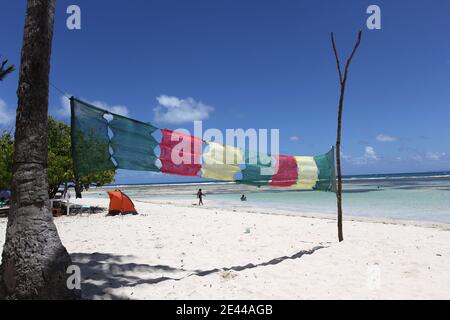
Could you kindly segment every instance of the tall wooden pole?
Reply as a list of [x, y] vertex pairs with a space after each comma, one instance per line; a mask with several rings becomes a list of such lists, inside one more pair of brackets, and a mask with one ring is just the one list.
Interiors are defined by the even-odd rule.
[[348, 72], [349, 67], [354, 55], [359, 47], [362, 35], [362, 31], [359, 31], [357, 40], [351, 53], [349, 57], [346, 62], [344, 74], [342, 74], [340, 59], [337, 51], [333, 31], [331, 34], [331, 39], [333, 50], [336, 60], [339, 78], [340, 88], [340, 94], [338, 110], [338, 121], [337, 132], [336, 151], [337, 173], [337, 178], [338, 180], [336, 197], [337, 195], [337, 212], [338, 238], [340, 242], [343, 241], [342, 209], [342, 180], [341, 159], [340, 155], [342, 118], [344, 97], [345, 91]]

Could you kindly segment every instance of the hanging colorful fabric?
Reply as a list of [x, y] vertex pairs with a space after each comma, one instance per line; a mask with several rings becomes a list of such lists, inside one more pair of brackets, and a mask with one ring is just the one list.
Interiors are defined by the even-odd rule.
[[237, 182], [252, 185], [260, 187], [261, 186], [268, 185], [274, 172], [273, 165], [273, 160], [270, 155], [263, 154], [259, 154], [246, 152], [245, 161], [245, 169], [242, 170], [242, 179]]
[[160, 169], [161, 172], [185, 176], [197, 176], [201, 168], [202, 140], [198, 138], [179, 132], [163, 129], [161, 131], [163, 136], [160, 145], [160, 149], [161, 151], [160, 158], [162, 165]]
[[336, 184], [335, 161], [334, 156], [334, 147], [326, 154], [314, 157], [315, 162], [319, 172], [317, 184], [315, 186], [314, 190], [329, 191], [336, 192], [337, 189]]
[[304, 156], [296, 156], [295, 159], [297, 164], [298, 172], [298, 179], [295, 185], [296, 188], [301, 189], [308, 190], [312, 190], [315, 186], [318, 180], [318, 174], [319, 174], [317, 166], [314, 157]]
[[155, 163], [157, 159], [153, 149], [159, 144], [151, 134], [158, 129], [149, 124], [141, 122], [118, 115], [113, 115], [113, 119], [108, 123], [113, 135], [110, 143], [113, 150], [112, 156], [117, 163], [117, 167], [121, 169], [149, 171], [159, 171], [159, 169]]
[[203, 155], [202, 173], [201, 174], [202, 178], [206, 178], [227, 181], [234, 181], [236, 173], [240, 171], [240, 165], [243, 161], [242, 153], [240, 149], [212, 142], [206, 142], [208, 145], [208, 150]]
[[283, 187], [288, 187], [296, 184], [298, 177], [297, 163], [295, 158], [291, 156], [277, 155], [279, 156], [275, 156], [276, 162], [275, 171], [276, 173], [272, 176], [272, 180], [269, 184], [270, 186]]
[[104, 117], [105, 111], [90, 105], [72, 97], [70, 100], [71, 108], [71, 134], [72, 154], [74, 170], [77, 177], [86, 176], [95, 173], [110, 170], [114, 170], [116, 167], [112, 161], [109, 149], [108, 121]]
[[[202, 156], [205, 164], [201, 165], [203, 140], [184, 133], [165, 129], [161, 130], [162, 134], [160, 159], [162, 166], [160, 170], [155, 163], [157, 159], [154, 149], [158, 144], [152, 134], [158, 129], [149, 124], [124, 117], [96, 107], [75, 98], [71, 98], [71, 123], [72, 155], [75, 174], [79, 177], [103, 171], [118, 169], [157, 171], [185, 176], [197, 176], [201, 168], [203, 178], [238, 182], [258, 186], [270, 185], [276, 187], [287, 187], [292, 186], [299, 189], [329, 191], [336, 192], [336, 184], [334, 154], [334, 147], [326, 154], [313, 157], [298, 156], [294, 157], [281, 155], [272, 157], [268, 155], [245, 152], [245, 164], [243, 164], [243, 154], [240, 149], [208, 141], [208, 151]], [[240, 167], [245, 167], [241, 172]]]
[[336, 192], [336, 181], [334, 159], [334, 147], [328, 153], [323, 155], [312, 157], [299, 156], [295, 157], [298, 168], [298, 179], [295, 187], [299, 189], [329, 191]]

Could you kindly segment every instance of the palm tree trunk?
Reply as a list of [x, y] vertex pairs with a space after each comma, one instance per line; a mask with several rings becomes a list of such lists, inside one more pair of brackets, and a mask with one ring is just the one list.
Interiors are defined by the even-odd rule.
[[16, 118], [15, 147], [12, 184], [12, 198], [0, 271], [0, 297], [8, 299], [69, 299], [78, 297], [79, 292], [69, 290], [66, 284], [67, 276], [66, 271], [71, 262], [70, 256], [61, 242], [49, 207], [47, 168], [48, 146], [47, 116], [48, 108], [48, 93], [51, 47], [53, 31], [55, 0], [28, 0], [23, 42], [18, 92], [18, 106]]

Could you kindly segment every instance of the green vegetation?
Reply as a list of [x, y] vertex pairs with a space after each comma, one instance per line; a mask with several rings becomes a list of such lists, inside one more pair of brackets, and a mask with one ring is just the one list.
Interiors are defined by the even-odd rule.
[[11, 134], [7, 132], [3, 132], [0, 136], [0, 189], [9, 189], [10, 187], [12, 176], [12, 171], [13, 157], [14, 145], [13, 140]]
[[[55, 120], [50, 116], [48, 119], [48, 172], [49, 194], [50, 198], [54, 197], [60, 186], [71, 184], [75, 186], [77, 197], [81, 197], [81, 192], [88, 189], [92, 185], [100, 186], [114, 181], [115, 170], [109, 170], [76, 178], [74, 172], [72, 159], [71, 144], [70, 127], [63, 123]], [[11, 186], [13, 155], [14, 145], [12, 137], [9, 133], [3, 132], [0, 136], [0, 189], [5, 188], [10, 188]]]

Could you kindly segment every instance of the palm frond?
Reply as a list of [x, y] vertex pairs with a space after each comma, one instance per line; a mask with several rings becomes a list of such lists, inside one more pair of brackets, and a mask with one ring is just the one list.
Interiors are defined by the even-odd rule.
[[1, 62], [0, 69], [0, 81], [2, 81], [6, 76], [16, 70], [14, 65], [6, 66], [8, 62], [8, 60], [4, 60]]

